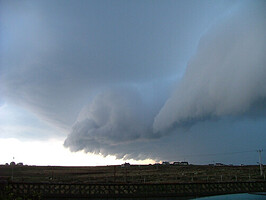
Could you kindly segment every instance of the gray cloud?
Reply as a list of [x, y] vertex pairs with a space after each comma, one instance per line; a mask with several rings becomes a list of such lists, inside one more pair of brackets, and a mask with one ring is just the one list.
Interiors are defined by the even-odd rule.
[[[85, 149], [87, 151], [92, 152], [103, 153], [109, 148], [117, 148], [122, 145], [127, 145], [130, 143], [135, 143], [156, 137], [152, 134], [152, 117], [149, 109], [149, 105], [145, 105], [138, 92], [131, 88], [123, 89], [115, 89], [106, 91], [97, 95], [89, 105], [83, 109], [77, 121], [73, 127], [71, 132], [66, 140], [64, 145], [74, 151]], [[123, 156], [127, 153], [120, 152], [121, 156]], [[119, 152], [115, 152], [116, 155]]]
[[199, 3], [193, 1], [179, 2], [172, 1], [167, 3], [134, 2], [122, 1], [113, 2], [85, 1], [59, 1], [1, 1], [0, 10], [1, 21], [0, 26], [1, 35], [0, 56], [0, 91], [4, 99], [26, 108], [41, 118], [54, 124], [69, 129], [74, 122], [83, 106], [101, 89], [115, 85], [136, 84], [140, 85], [155, 81], [165, 82], [169, 77], [180, 73], [183, 69], [191, 51], [193, 51], [201, 33], [205, 31], [206, 27], [233, 5], [227, 2], [211, 3], [207, 1]]
[[[118, 145], [105, 145], [93, 142], [89, 142], [78, 136], [69, 144], [74, 151], [80, 150], [84, 150], [88, 152], [93, 152], [100, 153], [105, 156], [110, 155], [115, 155], [119, 158], [130, 159], [141, 159], [152, 158], [158, 161], [162, 160], [175, 161], [181, 161], [185, 160], [191, 163], [205, 164], [207, 163], [220, 162], [228, 164], [232, 163], [237, 164], [243, 163], [248, 164], [255, 164], [257, 161], [257, 154], [255, 150], [258, 148], [265, 148], [264, 140], [264, 131], [266, 127], [265, 118], [262, 118], [258, 120], [249, 120], [251, 119], [238, 120], [230, 118], [223, 118], [217, 121], [205, 121], [194, 125], [187, 131], [178, 132], [178, 134], [171, 133], [160, 138], [155, 138], [147, 140], [135, 140], [131, 142], [122, 142]], [[199, 156], [199, 155], [220, 153], [233, 152], [249, 151], [253, 149], [253, 152], [247, 153], [210, 156]]]
[[200, 41], [196, 55], [192, 59], [189, 63], [185, 74], [183, 78], [172, 95], [167, 101], [155, 119], [153, 126], [155, 132], [164, 132], [175, 127], [190, 126], [197, 122], [214, 118], [215, 119], [225, 116], [229, 116], [256, 115], [253, 109], [260, 110], [266, 109], [266, 59], [265, 55], [266, 49], [266, 41], [265, 36], [266, 32], [265, 13], [265, 2], [261, 2], [257, 4], [250, 4], [244, 6], [237, 14], [233, 14], [219, 24], [214, 26]]
[[[70, 132], [65, 141], [64, 145], [74, 151], [82, 150], [125, 158], [143, 159], [147, 158], [177, 160], [195, 152], [219, 152], [216, 147], [222, 148], [224, 144], [230, 152], [233, 148], [243, 149], [242, 141], [249, 141], [249, 132], [261, 139], [257, 145], [254, 137], [248, 149], [263, 145], [262, 135], [266, 125], [263, 111], [265, 107], [265, 60], [263, 56], [265, 51], [265, 3], [251, 1], [245, 8], [240, 6], [247, 1], [172, 1], [151, 3], [150, 1], [135, 2], [125, 1], [106, 2], [96, 1], [58, 1], [25, 1], [0, 2], [0, 92], [4, 102], [11, 102], [25, 108], [53, 125], [63, 127]], [[195, 54], [190, 61], [183, 78], [182, 77], [186, 64], [193, 53]], [[169, 99], [169, 90], [174, 87], [174, 93]], [[198, 158], [192, 158], [198, 162], [204, 162]], [[242, 134], [236, 133], [239, 127]], [[204, 34], [212, 23], [211, 29]]]

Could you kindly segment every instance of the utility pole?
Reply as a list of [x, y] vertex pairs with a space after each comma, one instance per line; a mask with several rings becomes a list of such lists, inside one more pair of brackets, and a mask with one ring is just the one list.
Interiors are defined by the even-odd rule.
[[261, 152], [264, 150], [260, 149], [256, 151], [259, 153], [259, 157], [260, 171], [260, 175], [263, 176], [263, 168], [261, 156]]
[[13, 156], [13, 160], [11, 164], [12, 164], [11, 168], [12, 166], [12, 172], [11, 179], [13, 183], [13, 177], [14, 171], [13, 167], [14, 169], [14, 160], [15, 158]]

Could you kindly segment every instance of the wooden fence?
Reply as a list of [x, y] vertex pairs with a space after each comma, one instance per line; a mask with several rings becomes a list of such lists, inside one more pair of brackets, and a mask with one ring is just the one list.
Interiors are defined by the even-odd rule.
[[16, 196], [21, 197], [39, 196], [43, 198], [108, 198], [132, 198], [139, 197], [137, 198], [154, 197], [195, 197], [216, 195], [223, 194], [245, 193], [254, 192], [266, 192], [266, 181], [257, 181], [255, 182], [220, 182], [212, 183], [214, 182], [206, 183], [172, 183], [148, 184], [150, 183], [142, 184], [87, 184], [43, 183], [34, 183], [12, 182], [0, 183], [0, 189], [2, 193], [11, 193]]

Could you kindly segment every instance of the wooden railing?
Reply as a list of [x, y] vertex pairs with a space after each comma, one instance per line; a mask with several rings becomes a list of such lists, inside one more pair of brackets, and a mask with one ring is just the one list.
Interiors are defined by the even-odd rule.
[[255, 182], [233, 182], [199, 183], [181, 183], [147, 184], [76, 184], [54, 183], [32, 183], [12, 182], [0, 183], [0, 189], [2, 193], [11, 193], [16, 196], [32, 196], [37, 195], [45, 199], [46, 198], [95, 198], [99, 197], [104, 198], [110, 198], [123, 197], [127, 198], [138, 197], [195, 197], [225, 194], [243, 193], [258, 192], [266, 192], [266, 181], [257, 181]]

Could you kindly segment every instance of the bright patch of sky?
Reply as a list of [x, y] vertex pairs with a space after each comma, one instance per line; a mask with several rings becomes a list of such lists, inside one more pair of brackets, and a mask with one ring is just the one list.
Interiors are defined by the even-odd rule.
[[111, 165], [119, 165], [125, 162], [129, 162], [133, 164], [147, 164], [155, 162], [150, 160], [139, 161], [131, 160], [119, 160], [114, 157], [116, 156], [110, 156], [104, 157], [100, 155], [96, 155], [91, 153], [77, 152], [71, 152], [67, 149], [63, 147], [63, 141], [53, 139], [44, 141], [21, 141], [12, 137], [7, 139], [0, 139], [0, 157], [1, 159], [0, 164], [9, 163], [13, 161], [17, 163], [21, 162], [26, 165], [38, 165], [45, 166], [49, 165], [56, 166], [88, 166]]
[[3, 104], [0, 108], [0, 159], [1, 157], [0, 164], [10, 163], [11, 161], [15, 161], [17, 163], [21, 162], [28, 165], [45, 165], [68, 166], [85, 166], [108, 165], [122, 164], [124, 162], [128, 162], [136, 164], [144, 164], [153, 163], [154, 161], [150, 159], [138, 161], [132, 160], [120, 160], [113, 156], [105, 156], [88, 153], [83, 152], [85, 151], [75, 152], [71, 152], [70, 150], [63, 147], [64, 139], [66, 135], [63, 130], [57, 128], [50, 125], [36, 117], [35, 115], [20, 107], [12, 105]]

